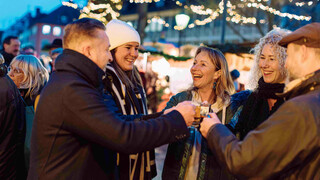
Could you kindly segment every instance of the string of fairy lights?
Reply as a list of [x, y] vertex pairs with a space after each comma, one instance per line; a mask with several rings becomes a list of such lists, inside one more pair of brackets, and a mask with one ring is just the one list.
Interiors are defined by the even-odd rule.
[[[306, 2], [295, 2], [294, 4], [299, 7], [308, 6], [312, 6], [314, 2], [315, 1], [310, 1]], [[293, 3], [293, 0], [289, 0], [290, 3]], [[318, 1], [320, 0], [316, 0]]]
[[161, 0], [131, 0], [128, 2], [133, 3], [147, 3], [158, 2]]
[[[278, 16], [301, 21], [311, 21], [311, 16], [307, 16], [299, 15], [288, 13], [284, 13], [272, 7], [262, 4], [261, 2], [267, 2], [270, 0], [241, 0], [237, 5], [233, 5], [230, 1], [227, 1], [227, 12], [229, 16], [225, 19], [228, 21], [239, 24], [256, 24], [258, 20], [254, 17], [246, 17], [241, 15], [237, 12], [237, 8], [242, 8], [246, 7], [259, 9]], [[97, 5], [89, 1], [87, 6], [82, 9], [81, 12], [80, 18], [85, 17], [92, 17], [100, 20], [106, 23], [105, 15], [110, 14], [113, 19], [117, 19], [120, 15], [120, 13], [116, 12], [122, 9], [121, 0], [111, 0], [112, 3], [115, 4], [117, 11], [116, 11], [112, 9], [110, 3], [102, 4]], [[211, 9], [207, 8], [203, 5], [184, 5], [180, 1], [176, 1], [176, 4], [179, 6], [189, 10], [194, 13], [203, 16], [208, 16], [202, 20], [198, 19], [194, 20], [194, 22], [190, 23], [187, 28], [193, 28], [196, 26], [202, 26], [207, 24], [213, 21], [223, 13], [224, 7], [224, 0], [221, 0], [216, 10]], [[171, 25], [158, 16], [156, 16], [148, 20], [148, 23], [155, 22], [162, 24], [166, 27], [168, 27]], [[299, 7], [306, 6], [312, 6], [314, 3], [314, 1], [304, 2], [294, 2], [294, 0], [289, 0], [289, 2]], [[148, 3], [157, 2], [161, 0], [130, 0], [129, 3]], [[75, 8], [79, 8], [76, 4], [69, 2], [62, 2], [63, 5]], [[93, 11], [104, 9], [104, 11], [97, 13], [93, 13]], [[262, 19], [258, 22], [262, 24], [266, 23], [266, 20]], [[179, 30], [179, 27], [175, 26], [174, 29]]]
[[267, 11], [275, 15], [277, 15], [283, 17], [288, 17], [290, 19], [303, 20], [309, 21], [311, 18], [311, 16], [301, 16], [303, 15], [299, 16], [294, 14], [286, 13], [284, 13], [280, 12], [280, 11], [268, 6], [266, 6], [260, 3], [248, 3], [247, 5], [248, 7], [252, 7], [266, 11]]
[[[86, 7], [84, 7], [81, 11], [79, 18], [89, 17], [97, 19], [105, 23], [107, 23], [107, 19], [104, 17], [108, 14], [110, 14], [112, 18], [113, 19], [117, 19], [120, 15], [120, 13], [116, 11], [114, 11], [110, 4], [111, 3], [101, 4], [95, 4], [89, 1]], [[122, 9], [122, 5], [120, 4], [121, 0], [111, 0], [112, 3], [116, 4], [115, 6], [118, 11]], [[103, 9], [105, 10], [99, 13], [94, 13], [92, 12], [96, 10], [100, 10]]]
[[[243, 16], [236, 12], [236, 8], [238, 7], [240, 8], [244, 8], [245, 6], [263, 10], [278, 16], [282, 17], [286, 17], [290, 19], [291, 19], [310, 21], [311, 17], [309, 16], [300, 16], [293, 14], [287, 13], [283, 13], [276, 9], [262, 4], [261, 1], [267, 2], [270, 0], [258, 0], [258, 4], [256, 0], [242, 0], [240, 1], [244, 3], [240, 3], [236, 6], [232, 5], [230, 1], [227, 1], [227, 13], [228, 13], [230, 17], [227, 17], [226, 20], [229, 21], [236, 23], [248, 24], [248, 23], [252, 24], [256, 24], [258, 20], [254, 17], [247, 17]], [[186, 8], [186, 5], [183, 7], [187, 9], [188, 8], [192, 10], [192, 12], [201, 15], [209, 15], [209, 17], [201, 21], [200, 20], [196, 20], [187, 27], [192, 28], [196, 26], [194, 25], [204, 25], [208, 23], [209, 23], [215, 19], [221, 14], [223, 13], [223, 0], [219, 3], [219, 5], [217, 10], [213, 10], [209, 8], [205, 8], [203, 5], [199, 6], [196, 6], [192, 5]], [[183, 6], [181, 2], [177, 1], [176, 5]], [[258, 22], [262, 23], [266, 23], [267, 22], [263, 19], [262, 19]], [[310, 1], [308, 4], [311, 5]]]
[[[294, 2], [294, 0], [289, 0], [289, 2], [294, 4], [294, 5], [299, 7], [306, 6], [312, 6], [314, 2], [315, 1], [301, 2]], [[251, 2], [253, 3], [257, 1], [253, 0], [240, 0], [243, 2]], [[267, 2], [270, 0], [256, 0], [259, 2], [264, 1], [262, 2]], [[316, 0], [318, 1], [320, 0]]]

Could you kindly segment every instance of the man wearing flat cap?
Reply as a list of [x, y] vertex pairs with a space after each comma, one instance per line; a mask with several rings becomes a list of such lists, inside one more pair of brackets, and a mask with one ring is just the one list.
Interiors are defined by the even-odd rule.
[[230, 172], [240, 179], [247, 179], [251, 178], [264, 179], [320, 179], [320, 23], [313, 23], [302, 27], [283, 38], [279, 43], [282, 46], [287, 47], [287, 57], [286, 64], [291, 82], [287, 84], [284, 93], [278, 95], [285, 98], [286, 102], [267, 120], [255, 129], [249, 133], [243, 141], [239, 141], [220, 121], [215, 114], [210, 114], [210, 118], [204, 118], [200, 130], [203, 136], [207, 138], [208, 144], [211, 150], [218, 158], [222, 166], [226, 166]]

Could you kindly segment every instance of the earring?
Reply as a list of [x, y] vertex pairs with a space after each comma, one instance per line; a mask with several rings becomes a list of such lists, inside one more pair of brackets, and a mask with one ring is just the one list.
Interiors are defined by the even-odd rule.
[[213, 88], [215, 91], [216, 87], [217, 82], [214, 82], [213, 84]]

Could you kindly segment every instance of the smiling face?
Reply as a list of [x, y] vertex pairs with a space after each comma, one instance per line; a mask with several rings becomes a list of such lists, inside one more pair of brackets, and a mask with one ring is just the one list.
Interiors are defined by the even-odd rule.
[[138, 57], [138, 53], [139, 43], [137, 42], [130, 42], [116, 48], [115, 53], [115, 60], [120, 67], [123, 71], [128, 71], [133, 69], [134, 62], [135, 62]]
[[213, 83], [217, 80], [218, 76], [218, 71], [216, 71], [216, 67], [214, 65], [207, 52], [200, 52], [195, 58], [193, 65], [190, 71], [192, 75], [194, 88], [195, 87], [196, 87], [200, 89], [212, 89], [213, 85]]
[[263, 78], [266, 83], [284, 83], [285, 79], [284, 75], [281, 74], [281, 70], [278, 59], [275, 56], [273, 46], [269, 44], [266, 44], [263, 48], [263, 49], [260, 56], [259, 63], [259, 67], [262, 74]]

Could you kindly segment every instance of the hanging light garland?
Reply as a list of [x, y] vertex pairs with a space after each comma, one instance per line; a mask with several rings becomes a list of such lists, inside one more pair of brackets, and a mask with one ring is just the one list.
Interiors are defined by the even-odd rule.
[[[201, 15], [208, 15], [210, 16], [204, 19], [205, 20], [200, 20], [198, 19], [194, 20], [194, 22], [188, 25], [188, 28], [193, 28], [197, 25], [204, 25], [211, 22], [217, 18], [221, 13], [219, 15], [219, 11], [221, 10], [218, 9], [214, 11], [212, 9], [208, 8], [205, 8], [202, 4], [201, 6], [191, 5], [189, 6], [185, 5], [184, 7], [185, 9], [189, 9], [196, 14]], [[182, 6], [184, 4], [180, 3], [182, 2], [176, 1], [176, 3], [178, 6]], [[174, 28], [177, 30], [179, 30], [179, 27]]]
[[[236, 7], [234, 4], [233, 6], [229, 0], [227, 3], [227, 8], [228, 6], [227, 12], [230, 16], [229, 21], [239, 24], [240, 23], [247, 24], [251, 23], [249, 24], [256, 24], [257, 21], [255, 17], [248, 17], [242, 16], [235, 11]], [[223, 9], [223, 2], [222, 0], [219, 4], [220, 9], [224, 10]], [[228, 22], [228, 19], [227, 20]]]
[[[256, 24], [257, 21], [255, 17], [247, 17], [243, 16], [236, 12], [236, 8], [252, 7], [263, 10], [278, 16], [282, 17], [286, 17], [292, 19], [310, 21], [311, 17], [309, 16], [300, 16], [293, 14], [280, 12], [280, 11], [268, 6], [266, 6], [260, 3], [261, 1], [266, 2], [270, 0], [241, 0], [242, 3], [237, 4], [239, 5], [232, 5], [230, 1], [227, 2], [227, 12], [229, 15], [226, 20], [234, 23], [251, 24]], [[223, 13], [223, 0], [221, 0], [217, 9], [213, 10], [202, 5], [189, 5], [191, 6], [184, 5], [184, 9], [190, 9], [194, 14], [209, 16], [202, 20], [197, 19], [192, 23], [188, 24], [188, 28], [194, 28], [195, 26], [199, 26], [204, 25], [211, 22], [216, 19], [219, 15]], [[85, 17], [93, 17], [102, 21], [106, 23], [105, 15], [110, 14], [113, 19], [117, 19], [120, 15], [119, 13], [113, 10], [110, 4], [102, 4], [96, 5], [90, 2], [89, 1], [87, 7], [84, 7], [81, 13], [80, 18]], [[167, 27], [171, 26], [158, 16], [156, 16], [148, 20], [148, 23], [155, 22], [162, 24]], [[161, 0], [130, 0], [129, 3], [148, 3], [157, 2]], [[313, 0], [306, 3], [304, 2], [296, 2], [295, 5], [301, 7], [305, 5], [311, 6], [313, 4]], [[72, 7], [76, 9], [78, 8], [77, 4], [72, 3], [68, 2], [62, 2], [62, 5]], [[98, 14], [93, 13], [91, 12], [99, 9], [104, 9], [106, 10]], [[122, 1], [120, 0], [111, 0], [112, 3], [116, 4]], [[122, 5], [116, 5], [117, 10], [122, 10]], [[176, 1], [176, 4], [181, 7], [183, 5], [180, 1]], [[260, 20], [259, 23], [265, 23], [265, 20]], [[294, 0], [288, 0], [291, 2]], [[174, 28], [177, 29], [177, 27]]]
[[[97, 5], [89, 1], [86, 7], [85, 7], [80, 11], [80, 15], [79, 18], [81, 18], [88, 17], [97, 19], [105, 23], [107, 23], [107, 19], [104, 17], [107, 16], [109, 14], [111, 15], [112, 19], [118, 19], [116, 18], [120, 16], [120, 13], [117, 12], [113, 10], [113, 9], [109, 3], [103, 4], [99, 4]], [[122, 0], [111, 0], [112, 3], [114, 3], [117, 10], [121, 10], [123, 5], [119, 4], [121, 1]], [[78, 7], [78, 5], [74, 3], [68, 2], [62, 2], [63, 5], [77, 9]], [[101, 9], [102, 11], [98, 13], [94, 13], [91, 11], [99, 10]]]
[[75, 9], [79, 8], [78, 7], [78, 5], [73, 3], [68, 2], [64, 2], [63, 0], [62, 5], [64, 6], [71, 7]]
[[158, 16], [154, 16], [153, 18], [147, 20], [147, 23], [151, 24], [149, 23], [153, 22], [157, 23], [162, 24], [166, 27], [169, 27], [169, 24], [164, 20]]
[[293, 14], [288, 13], [284, 13], [280, 12], [280, 11], [268, 6], [266, 6], [260, 3], [248, 3], [247, 5], [248, 7], [252, 7], [266, 11], [275, 15], [277, 15], [281, 17], [288, 17], [289, 19], [304, 20], [309, 21], [311, 20], [311, 16], [304, 16], [300, 15], [300, 16]]
[[[240, 0], [243, 2], [257, 2], [254, 0]], [[263, 0], [263, 2], [268, 2], [270, 0]], [[261, 0], [258, 0], [258, 2], [261, 2]]]
[[[315, 1], [310, 1], [308, 2], [295, 2], [294, 4], [299, 7], [306, 6], [304, 5], [312, 6], [314, 2]], [[262, 2], [267, 2], [270, 0], [241, 0], [241, 2], [249, 2], [254, 3], [264, 1]], [[294, 2], [292, 1], [294, 0], [289, 0], [290, 3]], [[318, 1], [320, 0], [316, 0]]]
[[154, 1], [155, 2], [159, 2], [160, 0], [131, 0], [128, 2], [133, 3], [152, 3]]
[[121, 2], [121, 0], [111, 0], [112, 3], [116, 4]]
[[[282, 13], [279, 11], [275, 9], [268, 6], [264, 6], [263, 4], [257, 2], [267, 2], [270, 0], [240, 0], [245, 3], [248, 2], [246, 6], [245, 4], [232, 5], [230, 1], [227, 2], [227, 13], [231, 16], [226, 18], [226, 20], [235, 23], [240, 24], [238, 23], [247, 24], [256, 24], [258, 20], [254, 17], [247, 17], [243, 16], [236, 12], [237, 6], [238, 8], [242, 8], [246, 7], [244, 6], [257, 8], [282, 17], [286, 17], [291, 19], [293, 18], [297, 20], [304, 20], [308, 21], [312, 18], [309, 16], [299, 16], [294, 14], [286, 13]], [[216, 19], [219, 15], [223, 13], [223, 0], [219, 3], [218, 9], [214, 10], [213, 10], [202, 5], [197, 6], [197, 5], [184, 6], [185, 9], [189, 9], [194, 13], [200, 15], [206, 15], [210, 16], [202, 20], [197, 19], [192, 23], [188, 24], [188, 28], [194, 28], [195, 26], [199, 26], [204, 25], [211, 22]], [[261, 19], [258, 23], [264, 24], [266, 23], [266, 19]], [[183, 5], [180, 1], [176, 1], [176, 4], [181, 7]], [[174, 29], [178, 30], [178, 26]], [[170, 26], [169, 24], [167, 27]], [[311, 4], [310, 1], [309, 4]]]
[[[99, 4], [97, 5], [91, 2], [88, 2], [88, 5], [85, 7], [83, 9], [80, 15], [80, 18], [87, 17], [91, 17], [99, 20], [105, 23], [107, 22], [107, 19], [104, 17], [108, 14], [110, 14], [112, 18], [113, 19], [117, 19], [120, 15], [121, 14], [115, 11], [114, 11], [109, 3], [107, 4]], [[104, 11], [98, 14], [94, 13], [91, 12], [100, 9], [105, 9]], [[119, 7], [121, 10], [122, 6], [121, 5], [121, 8]]]
[[[305, 5], [309, 6], [312, 6], [314, 2], [315, 1], [311, 1], [307, 2], [295, 2], [294, 5], [298, 7], [307, 6]], [[290, 3], [294, 2], [292, 1], [294, 0], [289, 0]], [[318, 1], [320, 0], [316, 0]]]

